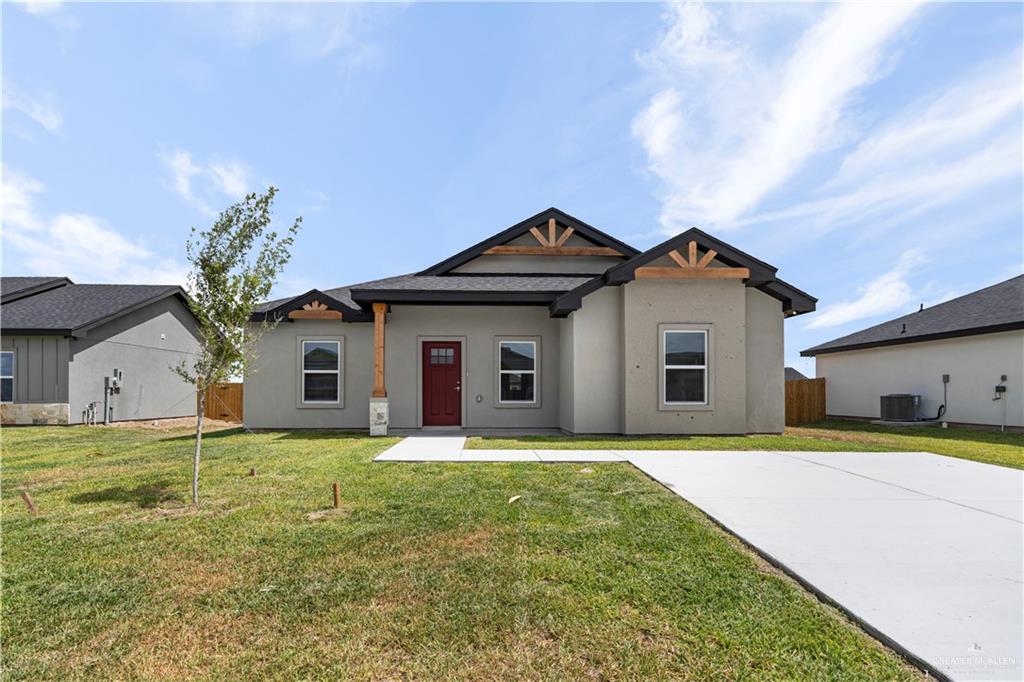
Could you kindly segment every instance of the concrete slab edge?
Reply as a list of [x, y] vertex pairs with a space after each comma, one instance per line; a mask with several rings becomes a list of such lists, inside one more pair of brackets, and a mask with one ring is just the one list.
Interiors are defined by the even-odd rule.
[[[918, 656], [895, 640], [873, 626], [863, 618], [821, 590], [783, 562], [734, 531], [724, 523], [630, 461], [625, 459], [610, 462], [606, 460], [593, 463], [627, 463], [648, 478], [672, 494], [684, 500], [721, 530], [735, 538], [746, 547], [771, 565], [781, 571], [821, 602], [841, 612], [864, 632], [898, 655], [911, 665], [928, 675], [942, 682], [955, 682], [945, 672]], [[470, 461], [464, 460], [460, 456], [455, 459], [399, 459], [395, 458], [379, 459], [379, 454], [373, 461], [416, 463], [537, 463], [546, 464], [569, 463], [587, 463], [585, 462], [560, 462], [540, 459], [498, 462], [483, 460]], [[780, 455], [789, 451], [779, 451]], [[538, 453], [532, 451], [535, 457]]]
[[928, 675], [942, 682], [956, 682], [952, 678], [932, 664], [915, 654], [898, 642], [876, 628], [860, 616], [837, 601], [808, 581], [787, 565], [769, 553], [763, 550], [729, 527], [715, 516], [707, 512], [640, 468], [630, 462], [641, 473], [674, 495], [684, 500], [716, 526], [739, 541], [746, 547], [770, 564], [784, 573], [823, 603], [838, 610], [870, 636], [887, 648], [893, 651], [911, 665]]

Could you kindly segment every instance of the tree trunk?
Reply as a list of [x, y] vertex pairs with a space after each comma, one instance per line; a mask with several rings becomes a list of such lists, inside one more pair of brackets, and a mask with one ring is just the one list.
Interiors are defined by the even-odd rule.
[[194, 505], [199, 505], [199, 468], [201, 452], [202, 433], [204, 418], [206, 395], [206, 391], [200, 391], [198, 400], [194, 458], [193, 465], [192, 490], [192, 501]]

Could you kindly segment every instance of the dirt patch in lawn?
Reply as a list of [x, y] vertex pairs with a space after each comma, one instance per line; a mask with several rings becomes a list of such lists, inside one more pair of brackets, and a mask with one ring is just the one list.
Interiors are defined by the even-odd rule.
[[441, 538], [441, 546], [459, 551], [465, 553], [479, 553], [486, 552], [491, 546], [491, 542], [493, 535], [493, 531], [485, 527], [479, 527], [468, 532], [455, 534]]
[[[196, 423], [196, 417], [181, 417], [153, 420], [128, 421], [114, 422], [108, 425], [97, 425], [100, 427], [126, 429], [134, 429], [168, 431], [190, 430], [194, 431]], [[242, 424], [235, 422], [231, 422], [214, 419], [205, 418], [203, 432], [208, 433], [229, 429], [240, 428]]]
[[322, 521], [334, 518], [346, 518], [351, 515], [352, 510], [344, 506], [340, 508], [331, 508], [309, 512], [305, 516], [305, 520], [313, 522]]
[[187, 679], [196, 677], [196, 671], [216, 669], [224, 666], [224, 659], [237, 657], [241, 652], [256, 647], [276, 630], [274, 623], [250, 614], [233, 615], [218, 613], [198, 614], [193, 617], [177, 616], [143, 632], [124, 662], [124, 669], [131, 671], [129, 676], [145, 679]]
[[155, 571], [168, 585], [164, 591], [172, 596], [175, 602], [181, 604], [186, 603], [196, 596], [210, 593], [237, 584], [238, 575], [232, 567], [232, 563], [225, 560], [194, 558], [177, 555], [163, 555], [155, 564]]

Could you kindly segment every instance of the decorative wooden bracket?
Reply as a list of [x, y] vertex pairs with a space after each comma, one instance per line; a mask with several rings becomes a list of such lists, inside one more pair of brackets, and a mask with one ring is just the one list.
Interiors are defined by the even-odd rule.
[[309, 319], [332, 320], [342, 320], [342, 313], [338, 311], [329, 309], [328, 307], [317, 300], [315, 300], [310, 303], [305, 304], [302, 309], [290, 311], [288, 315], [289, 319]]
[[530, 232], [541, 246], [535, 246], [501, 245], [492, 247], [483, 252], [487, 255], [533, 255], [556, 256], [604, 256], [623, 257], [622, 253], [614, 248], [597, 246], [587, 247], [568, 247], [564, 246], [575, 230], [570, 226], [566, 227], [561, 234], [556, 236], [557, 232], [557, 224], [555, 219], [549, 219], [547, 223], [547, 232], [546, 236], [537, 226], [530, 228]]
[[698, 260], [698, 246], [695, 240], [688, 243], [688, 257], [684, 258], [677, 250], [670, 251], [667, 255], [675, 262], [678, 267], [638, 267], [635, 272], [636, 278], [685, 278], [746, 279], [750, 277], [749, 268], [735, 268], [731, 267], [713, 268], [707, 267], [718, 254], [711, 248]]

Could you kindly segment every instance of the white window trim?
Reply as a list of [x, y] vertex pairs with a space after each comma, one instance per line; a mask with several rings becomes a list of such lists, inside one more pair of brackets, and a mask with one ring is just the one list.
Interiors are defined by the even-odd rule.
[[[709, 381], [710, 367], [709, 363], [710, 347], [710, 334], [708, 329], [704, 328], [687, 329], [683, 328], [669, 328], [660, 330], [662, 335], [660, 352], [661, 376], [661, 402], [663, 406], [704, 407], [710, 406]], [[670, 333], [697, 334], [702, 334], [704, 342], [704, 363], [700, 365], [670, 365], [666, 363], [667, 339]], [[667, 396], [667, 372], [671, 369], [703, 369], [703, 401], [668, 401]]]
[[[539, 339], [535, 337], [530, 338], [516, 337], [498, 337], [496, 345], [496, 356], [495, 360], [497, 369], [496, 402], [498, 406], [511, 407], [540, 407], [540, 346]], [[529, 343], [534, 347], [533, 370], [502, 370], [501, 365], [501, 351], [502, 345], [512, 343]], [[501, 396], [501, 378], [502, 374], [532, 374], [534, 379], [532, 400], [503, 400]]]
[[2, 350], [0, 354], [11, 354], [11, 375], [0, 375], [0, 379], [11, 379], [12, 388], [11, 393], [11, 401], [0, 401], [5, 404], [12, 404], [14, 401], [16, 386], [15, 378], [16, 368], [15, 370], [16, 355], [14, 350]]
[[[344, 342], [344, 337], [299, 337], [298, 342], [298, 369], [299, 373], [298, 390], [298, 406], [303, 407], [344, 407], [343, 396], [344, 386], [343, 375], [345, 367]], [[338, 348], [338, 370], [307, 370], [304, 365], [305, 347], [306, 343], [334, 343]], [[307, 374], [336, 374], [337, 386], [337, 400], [305, 400], [305, 378]]]

